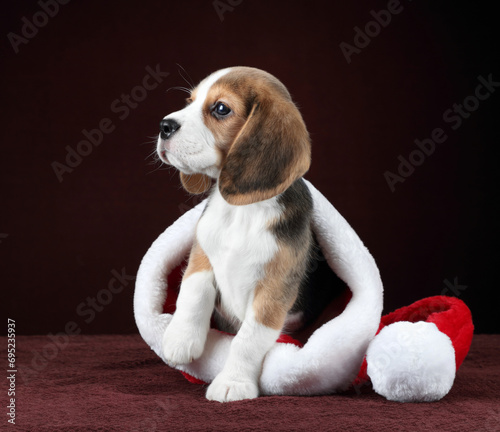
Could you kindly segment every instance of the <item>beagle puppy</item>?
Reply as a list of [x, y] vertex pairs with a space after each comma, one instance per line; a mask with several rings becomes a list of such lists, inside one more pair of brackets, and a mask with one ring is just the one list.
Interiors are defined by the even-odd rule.
[[308, 265], [314, 246], [311, 228], [312, 198], [302, 176], [309, 170], [311, 155], [310, 139], [304, 122], [288, 91], [278, 79], [262, 70], [246, 67], [231, 67], [212, 73], [192, 90], [184, 108], [167, 116], [161, 121], [157, 149], [160, 159], [178, 169], [183, 187], [190, 193], [199, 194], [211, 190], [206, 207], [197, 225], [194, 243], [182, 281], [174, 315], [163, 336], [163, 351], [165, 359], [172, 365], [189, 363], [202, 355], [214, 310], [232, 326], [236, 334], [231, 344], [229, 356], [221, 372], [207, 388], [207, 399], [223, 402], [254, 398], [259, 394], [258, 382], [264, 358], [283, 330], [300, 325], [301, 307]]

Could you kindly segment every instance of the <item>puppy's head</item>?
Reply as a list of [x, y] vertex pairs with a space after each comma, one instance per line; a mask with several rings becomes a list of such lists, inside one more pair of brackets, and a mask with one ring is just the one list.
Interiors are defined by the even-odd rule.
[[211, 179], [218, 179], [219, 190], [226, 201], [235, 205], [244, 205], [268, 199], [283, 192], [296, 180], [305, 174], [310, 165], [310, 142], [307, 130], [300, 114], [283, 84], [273, 76], [261, 70], [245, 67], [234, 67], [215, 72], [202, 81], [191, 93], [186, 107], [165, 117], [160, 124], [160, 133], [157, 145], [157, 151], [161, 159], [179, 169], [183, 185], [190, 193], [202, 193], [211, 186]]

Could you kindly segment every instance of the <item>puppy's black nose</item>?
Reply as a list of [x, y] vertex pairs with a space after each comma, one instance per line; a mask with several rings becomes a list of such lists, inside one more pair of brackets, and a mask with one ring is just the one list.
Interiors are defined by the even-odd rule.
[[180, 128], [180, 124], [178, 124], [175, 120], [171, 119], [163, 119], [160, 123], [160, 134], [161, 138], [165, 140], [169, 138]]

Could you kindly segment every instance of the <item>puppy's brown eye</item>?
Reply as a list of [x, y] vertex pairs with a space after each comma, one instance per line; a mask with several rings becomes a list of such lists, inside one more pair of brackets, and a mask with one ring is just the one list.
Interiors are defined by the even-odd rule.
[[217, 102], [219, 103], [216, 103], [213, 109], [213, 113], [218, 117], [223, 117], [228, 115], [231, 111], [231, 110], [228, 106], [221, 102]]

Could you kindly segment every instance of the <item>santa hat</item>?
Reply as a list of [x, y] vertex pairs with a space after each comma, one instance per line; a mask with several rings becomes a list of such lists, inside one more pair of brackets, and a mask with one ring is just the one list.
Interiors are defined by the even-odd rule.
[[456, 372], [467, 355], [473, 335], [473, 325], [470, 311], [463, 301], [453, 297], [435, 296], [418, 301], [382, 317], [380, 328], [378, 333], [370, 344], [357, 382], [361, 383], [369, 377], [375, 391], [390, 400], [405, 402], [435, 401], [445, 396], [452, 387]]
[[[463, 360], [471, 343], [473, 328], [470, 312], [463, 302], [455, 298], [441, 296], [424, 299], [381, 318], [383, 293], [383, 287], [375, 261], [352, 228], [320, 192], [306, 181], [314, 201], [313, 230], [329, 266], [346, 284], [352, 295], [341, 313], [316, 329], [303, 346], [291, 342], [276, 343], [264, 360], [260, 382], [260, 394], [305, 395], [338, 392], [370, 378], [376, 391], [389, 399], [403, 402], [438, 400], [448, 393], [453, 383], [456, 370]], [[171, 287], [172, 274], [186, 258], [193, 242], [196, 224], [206, 204], [205, 201], [183, 215], [154, 242], [144, 257], [138, 272], [134, 300], [134, 313], [141, 336], [163, 361], [162, 336], [171, 319], [176, 290]], [[222, 369], [228, 354], [232, 336], [211, 328], [202, 357], [189, 364], [176, 367], [197, 382], [211, 382]]]

